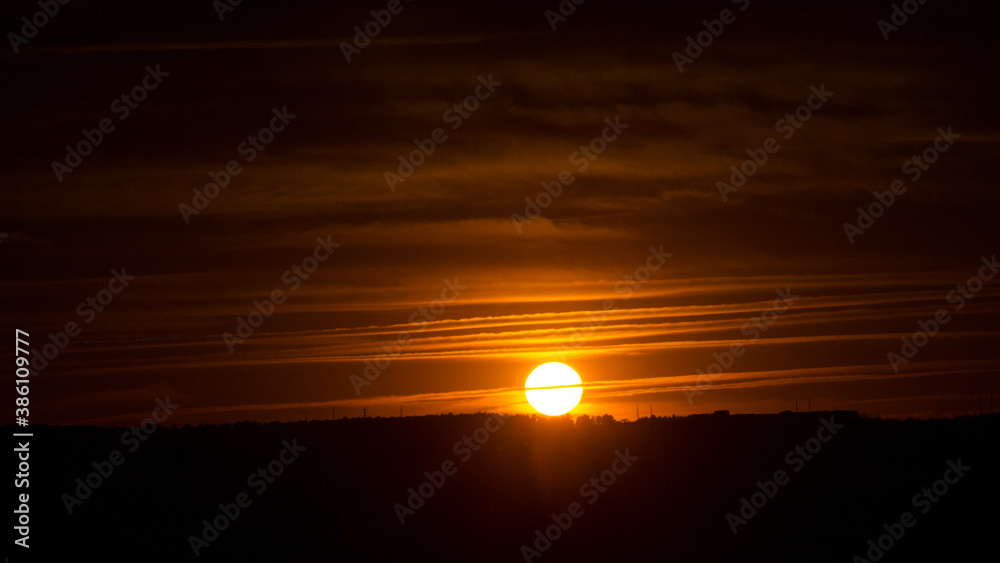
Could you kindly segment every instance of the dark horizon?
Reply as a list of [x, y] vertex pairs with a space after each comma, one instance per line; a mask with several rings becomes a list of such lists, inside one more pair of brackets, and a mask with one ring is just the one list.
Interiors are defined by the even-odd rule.
[[[116, 429], [71, 426], [44, 429], [35, 436], [39, 443], [60, 443], [61, 451], [40, 450], [33, 466], [45, 487], [32, 503], [34, 553], [50, 557], [78, 553], [78, 544], [113, 535], [104, 557], [126, 561], [139, 552], [152, 561], [205, 560], [231, 561], [279, 557], [308, 561], [338, 559], [502, 561], [643, 560], [668, 554], [683, 561], [843, 561], [866, 556], [869, 540], [882, 542], [887, 561], [946, 555], [961, 561], [980, 552], [993, 524], [988, 510], [1000, 496], [995, 470], [999, 461], [995, 444], [1000, 414], [945, 420], [881, 420], [844, 413], [815, 412], [766, 415], [662, 417], [626, 422], [518, 415], [490, 423], [490, 414], [473, 414], [282, 423], [261, 423], [153, 429], [143, 441]], [[538, 529], [551, 539], [538, 540]]]
[[[504, 416], [525, 417], [536, 419], [566, 420], [573, 422], [579, 419], [592, 420], [603, 419], [618, 423], [633, 423], [648, 419], [676, 419], [696, 417], [725, 416], [736, 417], [806, 416], [818, 414], [843, 413], [867, 419], [891, 421], [944, 421], [999, 414], [996, 409], [991, 410], [988, 396], [984, 401], [982, 411], [974, 410], [954, 416], [921, 418], [917, 417], [895, 418], [876, 412], [859, 411], [855, 409], [809, 409], [797, 410], [791, 409], [775, 412], [731, 412], [727, 409], [682, 414], [672, 413], [650, 413], [650, 405], [646, 405], [645, 410], [640, 406], [638, 419], [634, 414], [630, 417], [616, 417], [610, 413], [592, 414], [576, 414], [571, 412], [561, 415], [550, 416], [535, 412], [523, 413], [511, 413], [490, 410], [469, 412], [443, 412], [427, 414], [412, 414], [389, 411], [366, 413], [367, 409], [359, 408], [356, 414], [353, 408], [348, 412], [324, 413], [317, 411], [302, 414], [302, 418], [285, 420], [258, 420], [247, 418], [225, 422], [199, 422], [195, 423], [177, 422], [181, 418], [172, 414], [170, 422], [161, 426], [168, 428], [196, 428], [202, 426], [228, 426], [250, 424], [289, 424], [319, 422], [333, 422], [343, 420], [382, 419], [416, 419], [430, 417], [452, 417], [473, 416], [494, 413]], [[143, 420], [151, 418], [137, 414], [118, 417], [132, 419], [136, 424], [126, 425], [96, 424], [36, 424], [41, 428], [67, 428], [71, 427], [127, 429], [141, 426]], [[8, 425], [15, 430], [17, 425]]]

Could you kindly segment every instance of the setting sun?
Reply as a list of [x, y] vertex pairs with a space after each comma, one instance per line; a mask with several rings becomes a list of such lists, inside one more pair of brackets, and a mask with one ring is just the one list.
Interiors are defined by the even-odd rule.
[[557, 362], [552, 362], [541, 365], [534, 369], [528, 377], [525, 384], [525, 396], [531, 406], [541, 413], [552, 416], [562, 415], [570, 411], [579, 403], [582, 396], [582, 381], [580, 377], [572, 368], [565, 364]]

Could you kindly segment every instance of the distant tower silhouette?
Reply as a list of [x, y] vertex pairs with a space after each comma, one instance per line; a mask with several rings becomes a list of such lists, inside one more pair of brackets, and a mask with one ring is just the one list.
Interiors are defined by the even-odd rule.
[[636, 407], [637, 409], [637, 420], [639, 420], [639, 408], [638, 403]]
[[367, 409], [363, 409], [363, 417], [367, 417], [366, 410]]

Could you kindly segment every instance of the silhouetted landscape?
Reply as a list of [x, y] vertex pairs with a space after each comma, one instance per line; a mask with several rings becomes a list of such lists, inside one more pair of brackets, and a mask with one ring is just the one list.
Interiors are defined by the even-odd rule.
[[[909, 510], [917, 522], [890, 549], [889, 561], [977, 560], [991, 548], [996, 525], [999, 415], [988, 415], [945, 420], [881, 420], [843, 411], [760, 415], [715, 414], [616, 421], [612, 418], [514, 416], [503, 419], [486, 413], [395, 418], [359, 418], [291, 423], [244, 423], [156, 429], [142, 442], [122, 442], [123, 428], [49, 427], [34, 429], [32, 479], [44, 492], [32, 501], [32, 542], [37, 554], [73, 557], [85, 549], [112, 560], [184, 561], [196, 556], [189, 536], [203, 537], [206, 525], [245, 492], [251, 501], [213, 540], [197, 550], [202, 561], [329, 560], [530, 561], [850, 561]], [[68, 514], [64, 494], [72, 494], [114, 449], [122, 452], [123, 462]], [[524, 557], [521, 546], [536, 549], [536, 530], [544, 530], [575, 501], [583, 508], [538, 557]], [[957, 461], [970, 468], [934, 503], [912, 499], [936, 481]], [[741, 499], [761, 490], [772, 495], [734, 534], [726, 514], [740, 515]], [[410, 513], [397, 510], [429, 477], [441, 485]], [[281, 471], [268, 482], [259, 476], [248, 484], [248, 477], [280, 458]], [[768, 486], [780, 469], [788, 473], [784, 484]], [[585, 485], [610, 469], [603, 486]]]

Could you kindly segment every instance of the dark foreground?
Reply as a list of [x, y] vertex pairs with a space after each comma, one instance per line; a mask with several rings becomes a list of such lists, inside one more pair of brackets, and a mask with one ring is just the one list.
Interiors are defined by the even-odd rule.
[[329, 561], [333, 560], [430, 561], [886, 561], [977, 560], [994, 550], [1000, 495], [997, 415], [941, 421], [884, 421], [840, 413], [777, 414], [642, 419], [638, 422], [543, 420], [523, 416], [491, 421], [487, 414], [170, 428], [158, 428], [143, 441], [115, 429], [72, 427], [36, 428], [30, 447], [30, 489], [30, 523], [29, 551], [8, 543], [10, 561], [98, 558], [103, 561]]

